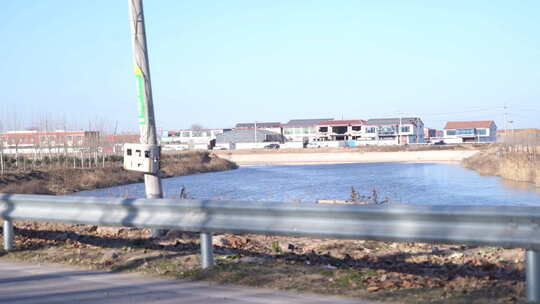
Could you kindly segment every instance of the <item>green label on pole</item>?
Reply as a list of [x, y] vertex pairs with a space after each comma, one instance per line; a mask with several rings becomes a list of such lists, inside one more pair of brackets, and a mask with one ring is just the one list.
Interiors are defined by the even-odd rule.
[[143, 74], [141, 70], [137, 65], [135, 68], [135, 72], [137, 88], [138, 113], [138, 123], [143, 126], [146, 122], [145, 116], [145, 98], [144, 79]]

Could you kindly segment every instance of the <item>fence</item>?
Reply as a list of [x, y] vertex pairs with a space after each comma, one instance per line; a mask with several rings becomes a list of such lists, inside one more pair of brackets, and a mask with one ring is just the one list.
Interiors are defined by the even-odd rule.
[[527, 249], [526, 279], [527, 283], [527, 300], [540, 302], [540, 207], [438, 206], [414, 206], [332, 205], [222, 201], [152, 199], [123, 199], [33, 195], [0, 194], [0, 215], [4, 220], [4, 246], [6, 250], [12, 250], [13, 236], [12, 221], [20, 219], [100, 225], [114, 225], [163, 229], [178, 229], [201, 232], [201, 251], [203, 268], [213, 265], [212, 233], [247, 233], [258, 234], [389, 241], [457, 243], [462, 244], [502, 246]]

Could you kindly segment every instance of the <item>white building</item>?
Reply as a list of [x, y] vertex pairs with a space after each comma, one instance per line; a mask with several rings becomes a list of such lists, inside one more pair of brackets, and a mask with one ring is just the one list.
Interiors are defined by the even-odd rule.
[[164, 147], [165, 150], [171, 147], [175, 147], [175, 149], [211, 149], [215, 144], [216, 135], [221, 134], [228, 129], [199, 129], [195, 130], [189, 129], [183, 129], [185, 130], [163, 131], [161, 137], [161, 143]]
[[272, 132], [267, 130], [255, 129], [250, 130], [246, 129], [234, 129], [217, 135], [215, 149], [250, 149], [263, 148], [270, 144], [275, 144], [280, 145], [283, 141], [283, 137], [280, 133]]
[[317, 125], [320, 123], [329, 121], [334, 120], [331, 118], [324, 118], [320, 119], [297, 119], [291, 120], [286, 124], [282, 126], [283, 135], [287, 141], [307, 143], [313, 141], [319, 137], [317, 130]]
[[264, 130], [269, 131], [275, 133], [282, 134], [282, 126], [280, 122], [255, 122], [253, 123], [237, 123], [234, 129], [235, 130], [253, 130], [255, 129], [260, 130]]
[[394, 145], [417, 144], [424, 143], [424, 124], [420, 118], [416, 117], [405, 117], [403, 118], [387, 118], [369, 119], [366, 124], [363, 135], [359, 144], [370, 145]]
[[366, 121], [362, 120], [331, 120], [329, 121], [322, 122], [317, 125], [317, 132], [319, 141], [333, 141], [354, 140], [358, 140], [363, 137]]
[[457, 121], [449, 122], [448, 121], [444, 129], [443, 138], [444, 143], [478, 143], [495, 142], [497, 138], [497, 127], [494, 121], [490, 120], [485, 121]]

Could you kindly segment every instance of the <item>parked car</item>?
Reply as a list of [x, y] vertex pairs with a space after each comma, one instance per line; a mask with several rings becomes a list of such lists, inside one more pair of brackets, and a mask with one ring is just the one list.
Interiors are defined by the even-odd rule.
[[445, 145], [446, 144], [443, 140], [439, 140], [441, 141], [435, 142], [434, 141], [433, 145]]
[[305, 147], [308, 148], [320, 148], [320, 144], [313, 142], [309, 142], [311, 143], [307, 143]]
[[266, 149], [279, 149], [280, 147], [280, 145], [278, 144], [272, 143], [274, 144], [269, 144], [263, 147]]

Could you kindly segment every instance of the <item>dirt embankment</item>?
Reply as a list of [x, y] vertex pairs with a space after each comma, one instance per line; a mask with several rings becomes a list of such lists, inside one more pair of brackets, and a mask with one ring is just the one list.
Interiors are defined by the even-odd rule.
[[[65, 194], [74, 192], [115, 186], [144, 181], [143, 173], [123, 170], [121, 159], [117, 161], [106, 163], [104, 167], [83, 169], [77, 168], [56, 168], [27, 171], [7, 172], [0, 176], [0, 192], [9, 193], [42, 194]], [[181, 153], [164, 155], [161, 161], [161, 177], [170, 177], [209, 172], [230, 170], [239, 167], [234, 163], [207, 152], [183, 152]]]
[[220, 151], [219, 156], [234, 162], [240, 165], [265, 165], [320, 164], [352, 163], [397, 162], [445, 162], [458, 163], [464, 159], [477, 153], [479, 150], [469, 149], [414, 150], [385, 151], [354, 149], [346, 149], [334, 151], [328, 151], [325, 149], [314, 149], [294, 150], [284, 149], [280, 151], [273, 150], [248, 152], [250, 151], [235, 152], [226, 152]]
[[540, 187], [540, 150], [538, 147], [508, 146], [497, 145], [463, 160], [462, 165], [467, 168], [473, 169], [483, 175], [490, 175], [499, 176], [509, 180], [534, 183], [538, 187]]

